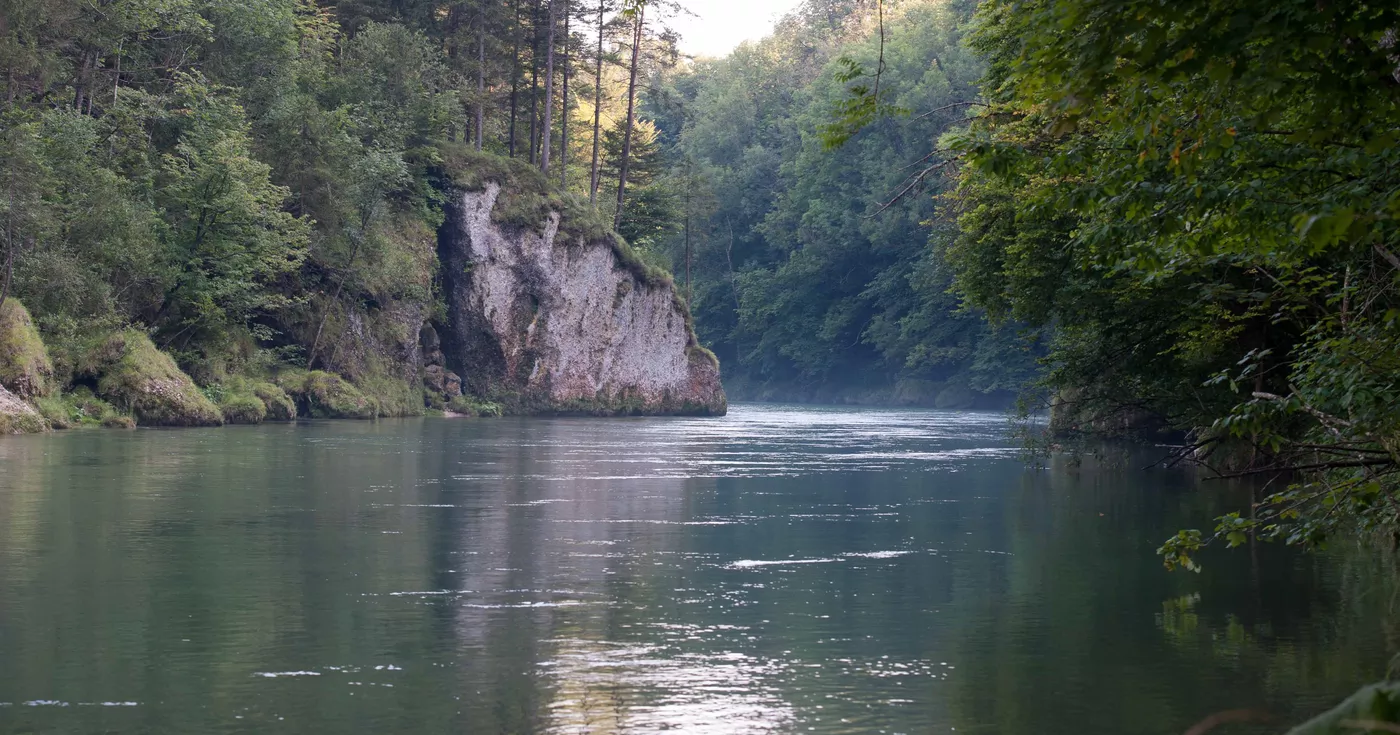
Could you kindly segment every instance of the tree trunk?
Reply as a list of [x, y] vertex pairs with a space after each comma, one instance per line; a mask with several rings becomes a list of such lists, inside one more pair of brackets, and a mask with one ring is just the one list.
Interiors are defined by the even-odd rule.
[[548, 28], [546, 34], [546, 57], [543, 117], [541, 135], [540, 169], [544, 175], [548, 176], [551, 154], [551, 137], [553, 121], [553, 93], [555, 42], [555, 33], [557, 25], [557, 6], [560, 0], [550, 0], [548, 16]]
[[75, 86], [74, 110], [83, 114], [85, 103], [91, 105], [87, 95], [91, 74], [96, 63], [97, 51], [92, 51], [83, 55], [82, 62]]
[[331, 301], [324, 308], [308, 354], [307, 365], [308, 370], [313, 369], [317, 351], [320, 345], [320, 341], [328, 316], [330, 308], [339, 300], [345, 284], [356, 257], [362, 237], [356, 237], [348, 258], [345, 271], [342, 273]]
[[477, 98], [475, 110], [475, 149], [478, 153], [482, 150], [483, 142], [484, 114], [484, 93], [485, 89], [484, 78], [485, 57], [484, 52], [484, 27], [485, 21], [484, 13], [481, 20], [482, 26], [478, 30], [478, 61], [477, 84]]
[[122, 50], [124, 44], [124, 40], [119, 42], [116, 53], [115, 66], [115, 70], [113, 86], [113, 107], [116, 106], [120, 81], [121, 71]]
[[0, 287], [0, 308], [3, 308], [11, 286], [15, 253], [14, 223], [15, 215], [15, 174], [14, 155], [12, 151], [8, 168], [8, 202], [6, 232], [6, 256], [5, 271], [3, 283]]
[[539, 87], [539, 20], [540, 0], [536, 0], [535, 4], [532, 10], [531, 60], [530, 108], [529, 145], [528, 162], [534, 165], [537, 161]]
[[516, 154], [517, 129], [518, 91], [520, 76], [520, 0], [515, 0], [514, 7], [514, 24], [512, 36], [512, 75], [510, 101], [508, 145], [508, 151], [509, 157], [514, 158]]
[[7, 245], [7, 252], [3, 285], [0, 285], [0, 308], [2, 310], [7, 300], [13, 277], [14, 257], [14, 247], [12, 242]]
[[690, 269], [691, 271], [691, 249], [690, 226], [690, 218], [689, 203], [687, 203], [687, 209], [685, 217], [684, 226], [685, 260], [685, 287], [687, 308], [691, 304], [692, 298]]
[[568, 0], [564, 0], [564, 35], [563, 83], [561, 105], [561, 148], [560, 153], [561, 189], [567, 187], [568, 123], [569, 119], [568, 95], [570, 72], [570, 37], [569, 33], [570, 9]]
[[643, 33], [645, 2], [638, 2], [636, 9], [636, 19], [634, 33], [628, 92], [627, 116], [625, 123], [618, 184], [617, 203], [614, 220], [614, 229], [619, 228], [624, 214], [625, 194], [630, 158], [631, 141], [634, 122], [636, 87]]
[[594, 101], [595, 111], [593, 125], [591, 173], [590, 180], [590, 203], [596, 207], [596, 203], [599, 186], [599, 155], [601, 100], [603, 83], [601, 75], [602, 68], [604, 33], [604, 16], [606, 0], [599, 0], [598, 13], [598, 34], [595, 73], [595, 97]]

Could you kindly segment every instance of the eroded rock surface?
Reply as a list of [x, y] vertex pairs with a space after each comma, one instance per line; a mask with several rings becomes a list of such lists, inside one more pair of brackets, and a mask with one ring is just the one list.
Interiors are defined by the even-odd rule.
[[41, 415], [34, 408], [0, 385], [0, 435], [26, 433], [35, 433], [47, 430], [47, 424]]
[[483, 191], [464, 192], [456, 199], [438, 240], [449, 314], [442, 338], [447, 367], [461, 375], [467, 392], [489, 399], [511, 401], [518, 410], [548, 413], [721, 415], [727, 405], [714, 356], [699, 346], [670, 280], [647, 276], [643, 269], [624, 263], [610, 242], [561, 235], [558, 214], [552, 214], [540, 230], [497, 224], [490, 216], [501, 189], [492, 183]]

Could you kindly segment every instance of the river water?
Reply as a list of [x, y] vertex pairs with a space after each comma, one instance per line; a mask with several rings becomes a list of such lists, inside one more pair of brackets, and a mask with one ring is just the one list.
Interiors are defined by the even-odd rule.
[[1383, 673], [1398, 632], [1386, 623], [1394, 589], [1385, 562], [1355, 551], [1305, 556], [1266, 546], [1207, 556], [1204, 574], [1166, 573], [1153, 552], [1170, 532], [1248, 503], [1247, 489], [1198, 487], [1184, 471], [1141, 471], [1155, 450], [1128, 450], [1035, 471], [1022, 464], [997, 414], [739, 405], [720, 419], [536, 419], [325, 422], [200, 430], [85, 431], [0, 439], [0, 733], [998, 733], [1179, 733], [1213, 711], [1245, 707], [1267, 710], [1284, 722], [1306, 716]]

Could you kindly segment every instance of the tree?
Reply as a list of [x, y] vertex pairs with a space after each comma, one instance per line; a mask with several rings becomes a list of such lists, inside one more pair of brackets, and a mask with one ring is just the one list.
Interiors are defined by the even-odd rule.
[[551, 145], [551, 135], [553, 127], [553, 85], [555, 66], [555, 32], [558, 25], [556, 10], [556, 0], [550, 0], [546, 36], [546, 55], [544, 101], [541, 155], [540, 164], [541, 172], [547, 176], [549, 172]]
[[1391, 251], [1399, 216], [1390, 172], [1400, 156], [1394, 131], [1400, 118], [1400, 78], [1393, 47], [1400, 10], [1354, 2], [1330, 3], [1203, 0], [1181, 3], [1042, 0], [984, 3], [976, 43], [992, 69], [984, 88], [993, 105], [966, 134], [951, 141], [972, 163], [962, 184], [963, 234], [954, 247], [961, 289], [976, 303], [1059, 325], [1049, 386], [1064, 395], [1088, 396], [1076, 410], [1089, 430], [1107, 413], [1126, 407], [1193, 435], [1187, 455], [1226, 475], [1302, 473], [1300, 482], [1262, 501], [1253, 516], [1219, 518], [1213, 536], [1186, 530], [1162, 549], [1168, 563], [1193, 567], [1192, 553], [1214, 537], [1234, 546], [1254, 533], [1308, 546], [1346, 529], [1395, 531], [1400, 426], [1393, 380], [1400, 344], [1392, 319], [1400, 261]]
[[589, 192], [590, 202], [596, 206], [597, 194], [600, 185], [599, 166], [601, 119], [603, 104], [603, 83], [604, 42], [606, 26], [604, 19], [608, 6], [607, 0], [599, 0], [597, 15], [597, 45], [595, 53], [594, 94], [594, 105]]
[[646, 0], [629, 0], [622, 10], [623, 16], [633, 19], [633, 27], [627, 98], [627, 106], [620, 157], [616, 206], [614, 217], [614, 228], [620, 228], [623, 219], [625, 207], [625, 196], [631, 153], [632, 135], [635, 118], [635, 108], [638, 72], [644, 35]]
[[168, 217], [164, 236], [176, 274], [164, 297], [163, 317], [170, 322], [166, 342], [184, 348], [198, 336], [221, 333], [283, 303], [270, 286], [273, 279], [298, 267], [305, 250], [308, 223], [282, 210], [290, 191], [268, 181], [270, 167], [252, 158], [248, 127], [241, 108], [227, 97], [227, 91], [210, 85], [196, 75], [181, 75], [162, 121], [174, 129], [177, 143], [159, 159], [157, 202]]

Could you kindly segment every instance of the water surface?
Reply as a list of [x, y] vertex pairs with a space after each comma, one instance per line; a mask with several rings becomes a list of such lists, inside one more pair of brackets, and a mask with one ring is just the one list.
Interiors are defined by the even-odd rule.
[[1153, 552], [1167, 534], [1248, 502], [1244, 488], [1198, 488], [1185, 472], [1139, 470], [1155, 456], [1147, 449], [1029, 471], [1020, 461], [997, 414], [740, 406], [723, 419], [539, 419], [324, 422], [199, 430], [85, 431], [0, 439], [0, 733], [193, 733], [197, 732], [476, 733], [1178, 733], [1213, 711], [1250, 706], [1296, 720], [1383, 673], [1397, 631], [1387, 624], [1393, 589], [1385, 562], [1358, 552], [1309, 557], [1261, 547], [1208, 558], [1205, 574], [1167, 574]]

